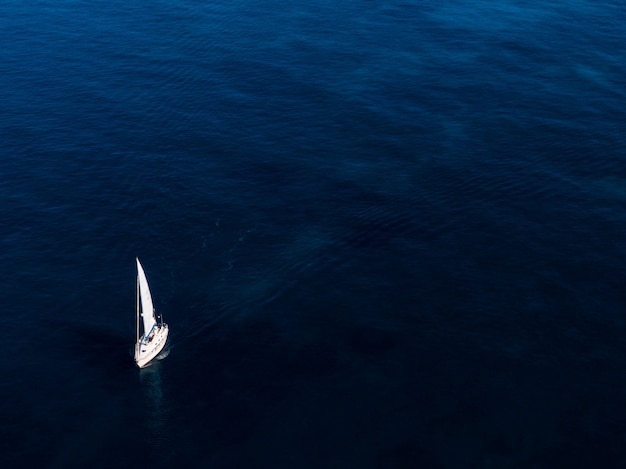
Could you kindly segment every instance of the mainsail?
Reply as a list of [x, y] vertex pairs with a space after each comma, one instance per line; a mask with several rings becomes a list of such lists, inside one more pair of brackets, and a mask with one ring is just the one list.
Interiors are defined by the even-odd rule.
[[156, 323], [154, 315], [154, 308], [146, 276], [142, 267], [138, 259], [137, 258], [138, 280], [141, 303], [141, 315], [143, 323], [144, 333], [144, 337], [148, 337]]

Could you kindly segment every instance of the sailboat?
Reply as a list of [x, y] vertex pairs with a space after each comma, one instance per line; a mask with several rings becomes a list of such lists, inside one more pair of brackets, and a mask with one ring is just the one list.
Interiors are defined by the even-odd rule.
[[165, 345], [168, 337], [169, 329], [160, 316], [158, 323], [156, 318], [151, 295], [146, 276], [143, 268], [137, 257], [137, 291], [136, 310], [137, 332], [134, 357], [136, 363], [139, 368], [143, 368], [147, 365], [161, 352]]

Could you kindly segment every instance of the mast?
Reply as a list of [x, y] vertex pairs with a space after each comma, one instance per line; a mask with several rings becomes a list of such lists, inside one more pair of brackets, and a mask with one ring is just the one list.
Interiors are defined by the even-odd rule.
[[139, 319], [139, 278], [137, 275], [136, 282], [136, 345], [137, 349], [139, 346], [139, 334], [140, 330]]

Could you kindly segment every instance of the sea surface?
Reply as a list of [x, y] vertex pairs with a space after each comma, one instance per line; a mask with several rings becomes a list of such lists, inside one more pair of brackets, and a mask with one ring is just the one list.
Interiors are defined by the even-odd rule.
[[[615, 0], [391, 0], [387, 1], [269, 0], [2, 0], [0, 14], [0, 468], [343, 468], [528, 469], [626, 468], [626, 3]], [[135, 336], [135, 256], [144, 264], [156, 307], [172, 330], [166, 357], [139, 371], [131, 356]]]

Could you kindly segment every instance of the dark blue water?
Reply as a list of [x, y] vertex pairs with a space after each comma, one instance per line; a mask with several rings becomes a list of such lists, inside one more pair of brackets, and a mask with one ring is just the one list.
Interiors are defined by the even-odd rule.
[[[1, 467], [424, 468], [553, 468], [626, 467], [626, 106], [626, 7], [619, 1], [331, 1], [70, 0], [5, 0], [0, 6], [0, 306], [0, 463]], [[130, 355], [135, 332], [135, 255], [144, 263], [157, 308], [171, 327], [170, 355], [150, 368], [138, 371]]]

